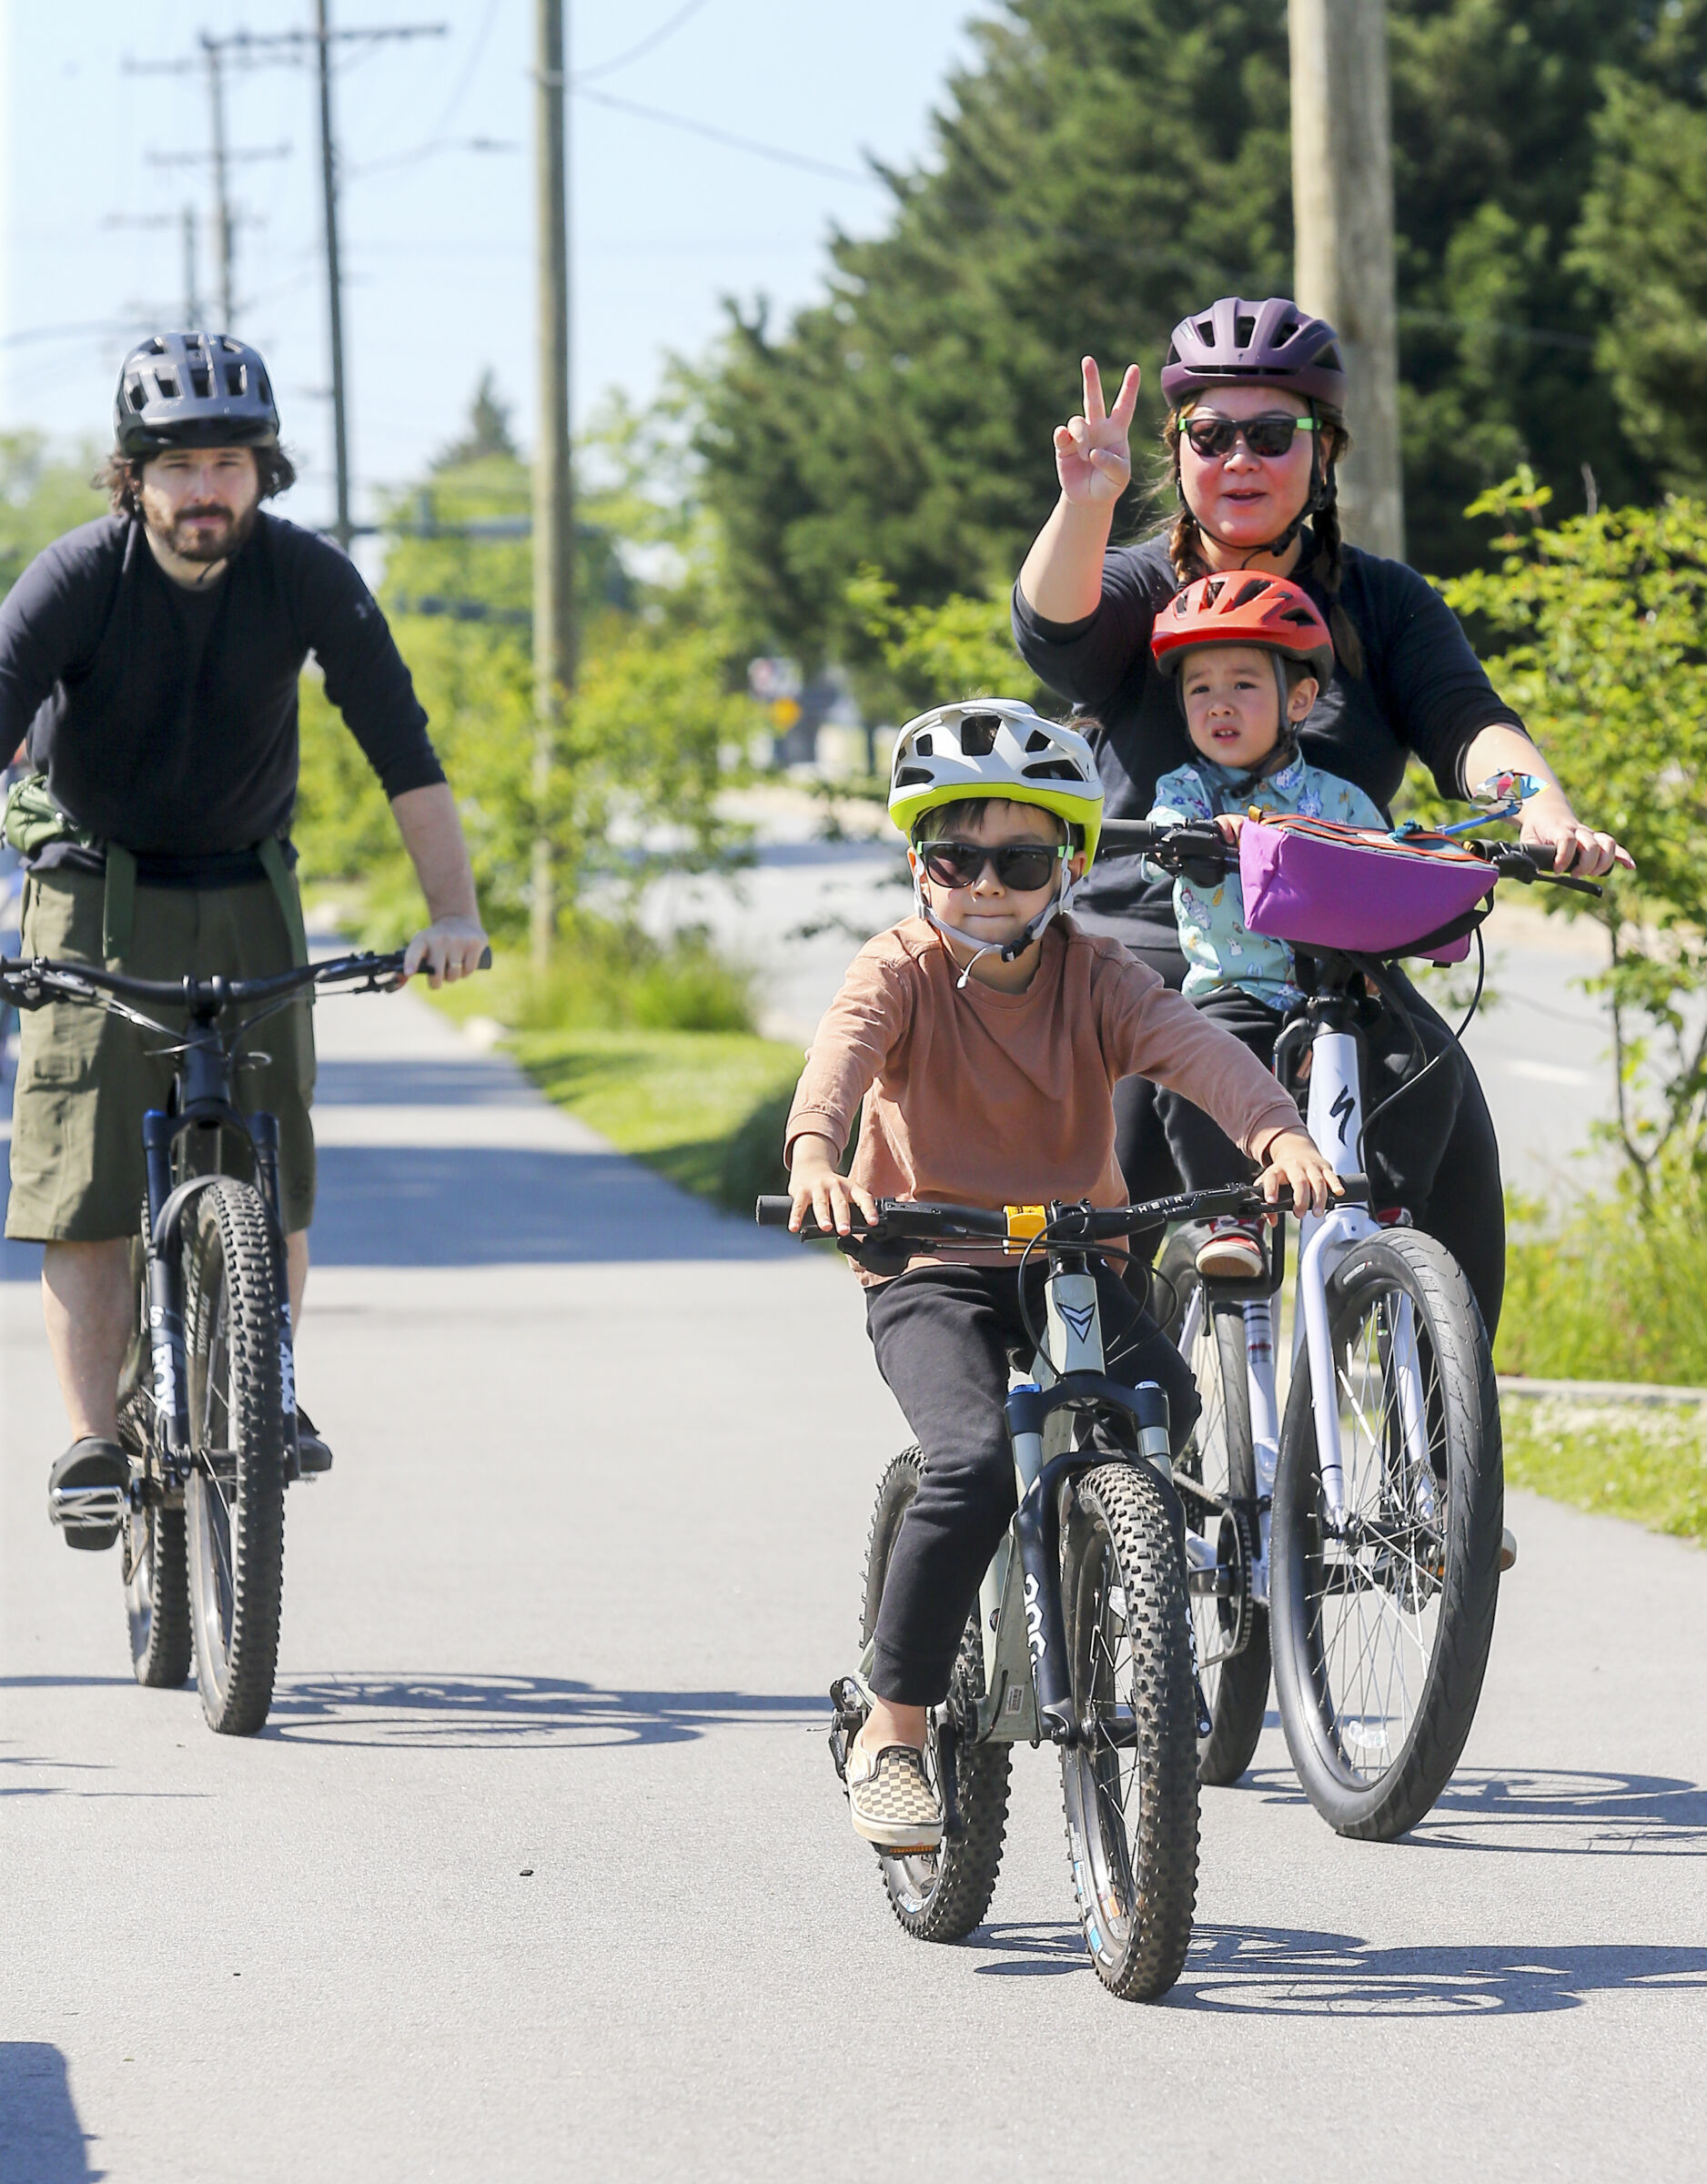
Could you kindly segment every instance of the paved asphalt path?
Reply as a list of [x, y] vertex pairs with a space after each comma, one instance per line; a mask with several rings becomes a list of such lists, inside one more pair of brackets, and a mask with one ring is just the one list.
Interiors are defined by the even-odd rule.
[[823, 1747], [822, 1692], [847, 1663], [870, 1490], [899, 1428], [869, 1360], [854, 1284], [840, 1265], [709, 1212], [620, 1161], [409, 998], [333, 1001], [321, 1010], [323, 1208], [300, 1361], [305, 1395], [338, 1451], [333, 1476], [290, 1496], [282, 1674], [268, 1732], [243, 1743], [208, 1734], [194, 1694], [143, 1693], [129, 1683], [116, 1558], [70, 1554], [44, 1522], [43, 1473], [61, 1441], [27, 1251], [7, 1253], [0, 1300], [0, 2184], [230, 2184], [897, 2177], [1170, 2178], [1229, 2159], [1277, 2180], [1699, 2174], [1707, 2095], [1707, 1562], [1638, 1531], [1514, 1497], [1524, 1560], [1506, 1587], [1488, 1691], [1462, 1771], [1435, 1815], [1401, 1846], [1341, 1844], [1300, 1799], [1272, 1727], [1244, 1787], [1205, 1794], [1198, 1933], [1184, 1980], [1161, 2007], [1118, 2006], [1097, 1987], [1073, 1926], [1055, 1765], [1022, 1750], [1005, 1874], [991, 1923], [959, 1948], [923, 1948], [893, 1926], [870, 1855], [852, 1838]]

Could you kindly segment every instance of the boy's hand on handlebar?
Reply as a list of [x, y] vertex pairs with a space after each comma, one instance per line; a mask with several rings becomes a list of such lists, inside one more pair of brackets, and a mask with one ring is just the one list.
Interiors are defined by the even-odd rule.
[[879, 1216], [873, 1195], [838, 1172], [835, 1148], [828, 1139], [805, 1134], [795, 1140], [792, 1154], [790, 1181], [791, 1232], [798, 1233], [808, 1212], [813, 1215], [820, 1228], [844, 1237], [850, 1236], [855, 1210], [868, 1225], [876, 1225]]
[[1299, 1214], [1327, 1210], [1333, 1198], [1343, 1195], [1343, 1183], [1306, 1130], [1282, 1130], [1270, 1142], [1265, 1153], [1265, 1165], [1258, 1178], [1258, 1187], [1268, 1202], [1274, 1202], [1283, 1186], [1291, 1189], [1294, 1210]]
[[1528, 801], [1523, 807], [1520, 832], [1521, 844], [1544, 844], [1553, 849], [1553, 872], [1592, 880], [1617, 866], [1634, 870], [1634, 859], [1611, 834], [1581, 824], [1562, 792], [1549, 785]]

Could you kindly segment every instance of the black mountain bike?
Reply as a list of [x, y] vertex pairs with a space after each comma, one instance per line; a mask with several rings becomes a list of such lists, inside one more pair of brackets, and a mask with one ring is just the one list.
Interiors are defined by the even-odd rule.
[[146, 1191], [133, 1253], [138, 1303], [137, 1330], [119, 1388], [119, 1440], [131, 1460], [128, 1488], [59, 1489], [52, 1515], [62, 1527], [122, 1531], [122, 1567], [134, 1674], [146, 1686], [175, 1687], [186, 1682], [193, 1660], [207, 1722], [223, 1734], [252, 1734], [266, 1722], [274, 1686], [281, 1612], [284, 1503], [287, 1483], [309, 1476], [299, 1444], [275, 1116], [243, 1112], [234, 1096], [240, 1048], [258, 1026], [307, 987], [359, 993], [395, 990], [401, 983], [402, 954], [349, 956], [258, 979], [138, 980], [77, 962], [0, 960], [0, 998], [29, 1010], [57, 1000], [100, 1007], [167, 1040], [178, 1058], [167, 1107], [144, 1116]]
[[[1011, 1744], [1048, 1740], [1060, 1753], [1070, 1866], [1086, 1947], [1103, 1986], [1122, 2000], [1153, 2000], [1177, 1980], [1191, 1936], [1197, 1864], [1197, 1738], [1208, 1726], [1193, 1651], [1192, 1596], [1213, 1595], [1224, 1574], [1186, 1562], [1187, 1521], [1170, 1461], [1167, 1395], [1153, 1381], [1127, 1387], [1106, 1374], [1093, 1258], [1126, 1259], [1120, 1242], [1134, 1225], [1268, 1210], [1257, 1189], [1241, 1185], [1123, 1208], [1066, 1204], [998, 1210], [879, 1199], [877, 1225], [857, 1224], [852, 1249], [912, 1241], [995, 1241], [1025, 1269], [1035, 1254], [1045, 1264], [1044, 1323], [1011, 1364], [1021, 1377], [1006, 1397], [1018, 1506], [966, 1624], [947, 1700], [932, 1711], [926, 1759], [944, 1803], [945, 1827], [940, 1848], [879, 1852], [884, 1884], [897, 1921], [914, 1939], [960, 1940], [984, 1918], [996, 1885], [1006, 1821]], [[847, 1747], [867, 1717], [876, 1618], [900, 1526], [924, 1476], [917, 1447], [893, 1459], [881, 1480], [864, 1579], [860, 1668], [833, 1684], [832, 1758], [844, 1781]], [[792, 1202], [782, 1196], [757, 1200], [760, 1225], [787, 1226]], [[809, 1216], [802, 1237], [823, 1234]]]

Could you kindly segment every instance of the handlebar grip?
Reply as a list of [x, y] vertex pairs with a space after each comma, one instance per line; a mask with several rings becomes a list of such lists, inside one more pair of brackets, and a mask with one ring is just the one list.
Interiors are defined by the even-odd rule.
[[1532, 863], [1538, 871], [1550, 873], [1554, 868], [1555, 850], [1552, 844], [1525, 844], [1520, 845], [1524, 855]]
[[484, 971], [489, 970], [492, 967], [493, 957], [490, 945], [484, 948], [477, 965], [477, 969]]
[[787, 1227], [792, 1214], [792, 1199], [787, 1196], [766, 1195], [757, 1198], [755, 1208], [755, 1222], [762, 1227]]
[[1098, 842], [1099, 849], [1110, 854], [1144, 854], [1154, 848], [1166, 830], [1148, 822], [1123, 820], [1106, 820], [1101, 826]]

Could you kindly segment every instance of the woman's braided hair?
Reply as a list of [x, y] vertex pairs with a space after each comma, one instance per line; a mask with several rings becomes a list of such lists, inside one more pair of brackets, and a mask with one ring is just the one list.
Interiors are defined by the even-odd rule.
[[[1335, 464], [1352, 446], [1343, 410], [1318, 399], [1310, 404], [1316, 420], [1331, 436], [1331, 450], [1326, 454], [1319, 499], [1310, 518], [1316, 551], [1307, 571], [1320, 583], [1329, 601], [1328, 622], [1337, 658], [1350, 677], [1360, 679], [1365, 670], [1361, 645], [1355, 628], [1339, 598], [1343, 571]], [[1178, 444], [1181, 434], [1177, 413], [1170, 410], [1163, 426], [1163, 439], [1168, 452], [1168, 478], [1177, 490], [1179, 504], [1168, 535], [1168, 554], [1177, 582], [1181, 586], [1212, 573], [1203, 552], [1198, 521], [1179, 490]]]

